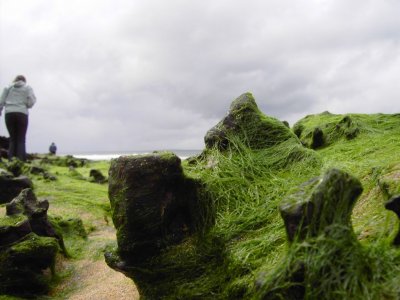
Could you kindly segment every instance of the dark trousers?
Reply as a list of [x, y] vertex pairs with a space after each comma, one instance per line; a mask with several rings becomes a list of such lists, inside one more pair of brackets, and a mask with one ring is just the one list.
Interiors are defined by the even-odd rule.
[[9, 150], [8, 154], [8, 158], [11, 159], [14, 157], [16, 157], [25, 162], [26, 156], [25, 140], [28, 124], [28, 115], [23, 113], [13, 112], [11, 113], [5, 113], [5, 120], [6, 126], [10, 136]]

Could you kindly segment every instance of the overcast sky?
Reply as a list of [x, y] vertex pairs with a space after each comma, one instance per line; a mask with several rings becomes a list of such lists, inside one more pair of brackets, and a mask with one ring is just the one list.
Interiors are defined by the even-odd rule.
[[[61, 152], [75, 154], [83, 152], [171, 149], [203, 149], [205, 132], [224, 117], [232, 100], [245, 92], [252, 92], [261, 110], [266, 114], [293, 123], [308, 114], [328, 110], [333, 113], [400, 113], [400, 0], [390, 0], [167, 0], [0, 0], [0, 88], [8, 85], [17, 74], [24, 74], [37, 95], [37, 103], [30, 112], [27, 139], [27, 152], [46, 152], [50, 143], [55, 141]], [[3, 115], [0, 120], [0, 135], [8, 136]]]

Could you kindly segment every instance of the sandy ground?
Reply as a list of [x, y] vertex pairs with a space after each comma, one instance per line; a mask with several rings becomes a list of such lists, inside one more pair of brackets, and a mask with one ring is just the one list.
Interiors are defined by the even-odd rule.
[[[122, 300], [126, 299], [133, 300], [140, 299], [139, 294], [132, 280], [121, 273], [115, 271], [108, 266], [104, 259], [95, 260], [91, 259], [85, 259], [76, 261], [62, 260], [60, 267], [65, 268], [73, 268], [72, 276], [70, 277], [53, 291], [54, 296], [57, 297], [58, 291], [67, 290], [72, 287], [72, 292], [68, 294], [68, 299], [75, 300], [103, 300], [114, 299]], [[96, 240], [101, 239], [115, 239], [115, 229], [109, 226], [102, 226], [101, 229], [94, 232], [89, 235], [89, 239], [96, 244]]]
[[75, 300], [94, 299], [92, 300], [119, 299], [139, 299], [139, 295], [137, 290], [131, 279], [127, 278], [123, 274], [114, 271], [108, 267], [104, 261], [100, 260], [101, 261], [80, 261], [76, 274], [72, 280], [76, 281], [79, 288], [75, 290], [73, 294], [69, 295], [68, 299]]

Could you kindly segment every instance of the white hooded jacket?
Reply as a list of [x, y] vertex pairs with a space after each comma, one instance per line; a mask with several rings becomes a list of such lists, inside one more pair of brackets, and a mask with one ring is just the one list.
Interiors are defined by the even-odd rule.
[[0, 115], [4, 106], [5, 108], [5, 113], [16, 112], [23, 113], [28, 115], [28, 109], [32, 107], [36, 103], [36, 98], [34, 94], [33, 89], [29, 86], [24, 82], [24, 81], [20, 80], [15, 82], [10, 86], [4, 89], [0, 99]]

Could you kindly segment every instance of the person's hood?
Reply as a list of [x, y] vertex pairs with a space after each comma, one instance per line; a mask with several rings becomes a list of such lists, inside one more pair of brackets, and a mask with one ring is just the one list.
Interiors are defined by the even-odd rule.
[[27, 84], [23, 81], [21, 80], [14, 82], [13, 85], [14, 87], [18, 88], [23, 86]]

